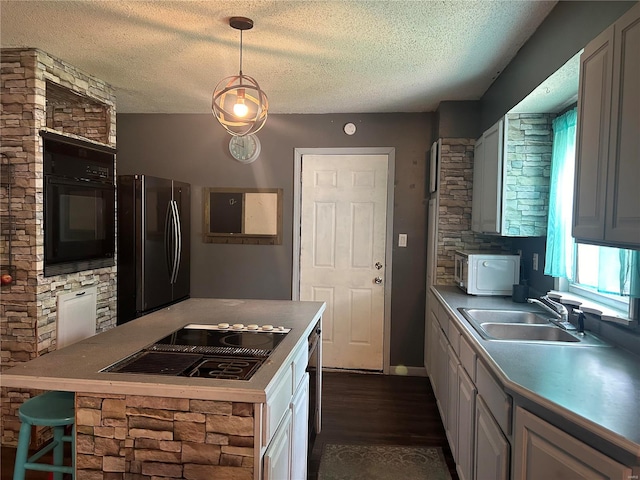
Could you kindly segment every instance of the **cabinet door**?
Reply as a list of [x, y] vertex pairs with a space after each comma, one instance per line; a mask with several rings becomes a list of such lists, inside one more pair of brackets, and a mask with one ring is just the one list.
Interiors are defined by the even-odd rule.
[[632, 247], [640, 245], [640, 170], [640, 4], [637, 4], [614, 24], [614, 40], [611, 118], [611, 132], [609, 142], [605, 239], [609, 243]]
[[500, 233], [501, 217], [502, 184], [503, 128], [503, 120], [500, 120], [483, 134], [484, 151], [482, 191], [481, 198], [481, 231], [485, 233]]
[[474, 163], [472, 209], [472, 231], [484, 233], [499, 233], [501, 222], [502, 176], [504, 137], [504, 123], [502, 119], [483, 133], [482, 137], [476, 141], [474, 152]]
[[436, 300], [433, 294], [430, 293], [428, 285], [427, 287], [427, 300], [425, 308], [425, 328], [424, 351], [424, 364], [428, 376], [432, 376], [432, 365], [431, 363], [432, 357], [430, 349], [432, 332], [431, 328], [432, 320], [432, 306]]
[[447, 415], [446, 432], [449, 442], [450, 448], [454, 459], [457, 463], [458, 457], [458, 387], [458, 371], [459, 361], [452, 347], [448, 346], [448, 380]]
[[475, 473], [474, 478], [478, 479], [507, 480], [509, 477], [509, 445], [501, 430], [491, 415], [488, 408], [479, 394], [476, 398], [475, 439], [475, 447], [474, 451], [475, 465]]
[[613, 460], [527, 411], [519, 407], [516, 410], [516, 418], [514, 472], [514, 478], [530, 480], [545, 480], [550, 479], [565, 480], [586, 480], [609, 479], [627, 480], [633, 478], [631, 469]]
[[456, 461], [458, 474], [461, 480], [473, 480], [474, 429], [476, 389], [471, 379], [464, 369], [462, 365], [458, 366], [458, 384], [459, 388], [458, 393], [458, 442], [457, 451], [458, 453]]
[[483, 137], [480, 137], [476, 142], [474, 148], [473, 174], [472, 197], [472, 216], [471, 227], [473, 232], [482, 232], [482, 213], [481, 208], [482, 204], [483, 180], [484, 158], [484, 146]]
[[438, 333], [439, 337], [438, 342], [438, 351], [436, 361], [436, 382], [437, 386], [436, 393], [436, 399], [445, 429], [447, 425], [447, 412], [448, 390], [448, 350], [449, 344], [443, 331], [438, 327]]
[[613, 27], [610, 27], [588, 44], [581, 56], [580, 61], [577, 132], [576, 137], [576, 158], [573, 227], [573, 236], [578, 240], [604, 240], [607, 162], [609, 142], [609, 132], [611, 101], [611, 82], [613, 47]]
[[291, 452], [291, 421], [292, 417], [291, 410], [288, 410], [271, 441], [264, 455], [264, 480], [288, 480], [291, 478], [290, 474]]
[[291, 476], [292, 480], [305, 480], [307, 473], [308, 433], [309, 397], [309, 374], [306, 373], [301, 382], [293, 398], [291, 406], [292, 417], [291, 456]]
[[432, 309], [429, 314], [430, 316], [430, 325], [429, 348], [428, 357], [429, 355], [429, 375], [434, 393], [437, 397], [438, 393], [437, 390], [437, 358], [439, 350], [438, 344], [439, 340], [439, 326]]

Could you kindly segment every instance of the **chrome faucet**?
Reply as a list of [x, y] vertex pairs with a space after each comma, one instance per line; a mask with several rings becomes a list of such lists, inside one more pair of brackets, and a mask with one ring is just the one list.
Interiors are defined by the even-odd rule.
[[566, 330], [576, 330], [575, 326], [568, 321], [568, 311], [566, 307], [560, 303], [552, 300], [546, 295], [539, 298], [541, 299], [528, 298], [526, 302], [538, 305], [554, 316], [550, 321], [559, 327]]

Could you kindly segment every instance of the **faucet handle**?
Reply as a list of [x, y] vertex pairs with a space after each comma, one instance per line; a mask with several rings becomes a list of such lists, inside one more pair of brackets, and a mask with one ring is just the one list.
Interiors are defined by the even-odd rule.
[[585, 315], [583, 311], [579, 309], [575, 309], [573, 310], [577, 315], [578, 329], [577, 333], [582, 336], [584, 336], [585, 335], [584, 330], [584, 323]]

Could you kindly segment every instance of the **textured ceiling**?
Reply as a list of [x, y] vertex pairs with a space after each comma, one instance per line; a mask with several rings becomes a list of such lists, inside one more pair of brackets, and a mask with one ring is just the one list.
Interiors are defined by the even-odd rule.
[[419, 112], [435, 110], [441, 100], [478, 100], [554, 6], [556, 1], [391, 1], [377, 0], [301, 1], [220, 0], [212, 1], [0, 1], [0, 38], [2, 47], [37, 47], [115, 86], [118, 113], [210, 113], [212, 89], [220, 79], [239, 72], [239, 32], [228, 26], [230, 16], [246, 16], [254, 19], [255, 27], [244, 33], [243, 72], [256, 78], [269, 98], [271, 113]]

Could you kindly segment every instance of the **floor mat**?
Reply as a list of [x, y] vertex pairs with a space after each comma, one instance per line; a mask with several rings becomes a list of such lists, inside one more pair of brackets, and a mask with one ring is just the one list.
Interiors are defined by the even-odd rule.
[[403, 479], [410, 480], [451, 480], [441, 447], [421, 447], [370, 445], [344, 445], [326, 444], [323, 449], [318, 474], [318, 480], [394, 480]]

